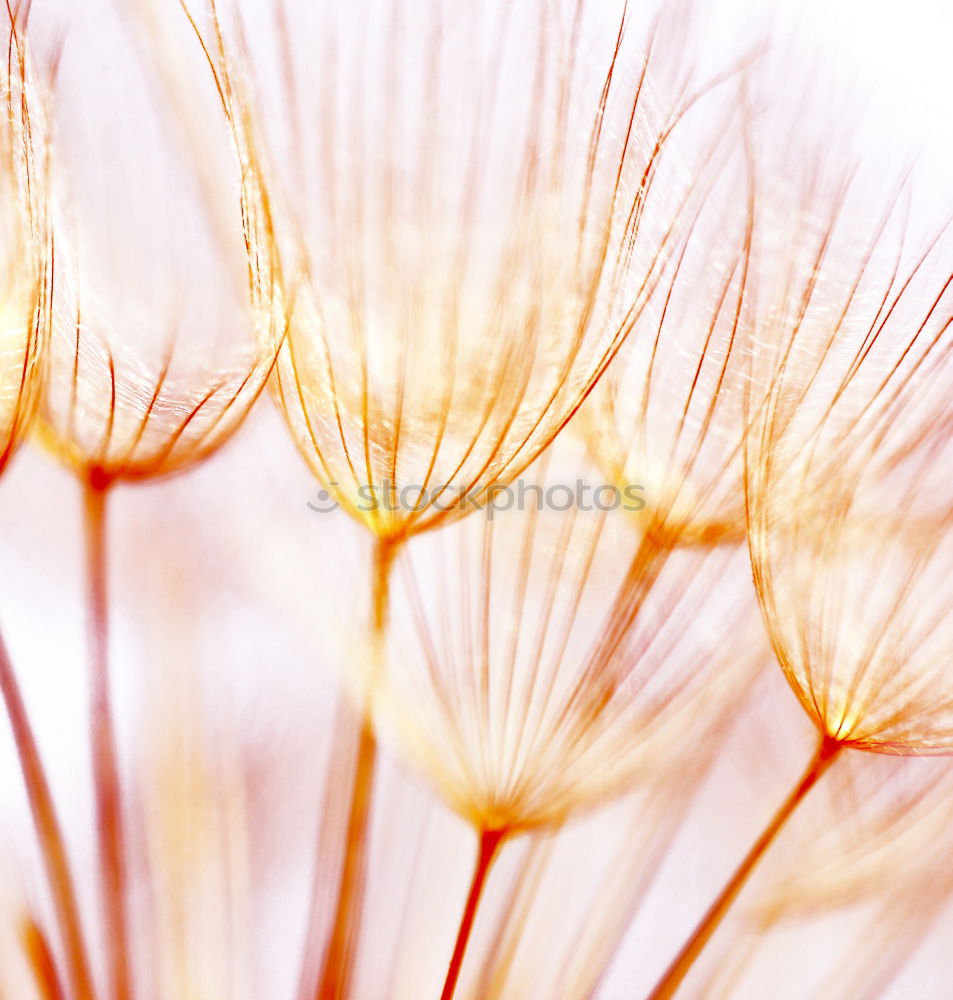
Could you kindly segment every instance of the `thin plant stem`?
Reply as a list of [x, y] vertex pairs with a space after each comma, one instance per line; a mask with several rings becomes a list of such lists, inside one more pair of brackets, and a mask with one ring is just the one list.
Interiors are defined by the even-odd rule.
[[834, 761], [843, 747], [841, 743], [824, 735], [805, 772], [747, 854], [650, 994], [648, 1000], [668, 1000], [673, 997], [689, 971], [720, 924], [755, 868], [796, 809]]
[[23, 948], [40, 1000], [67, 1000], [67, 994], [61, 982], [53, 952], [44, 932], [37, 922], [31, 918], [27, 918], [21, 931]]
[[91, 679], [91, 734], [92, 762], [98, 836], [101, 897], [110, 988], [113, 1000], [131, 1000], [128, 949], [126, 899], [127, 878], [120, 781], [115, 727], [112, 708], [108, 655], [108, 629], [106, 508], [109, 486], [99, 484], [92, 475], [84, 493], [87, 543], [88, 633]]
[[0, 635], [0, 690], [7, 712], [50, 889], [64, 950], [68, 978], [71, 985], [71, 995], [78, 1000], [94, 1000], [94, 993], [75, 887], [60, 823], [56, 812], [48, 779], [39, 751], [35, 736], [5, 643]]
[[320, 979], [325, 946], [324, 905], [328, 888], [326, 870], [321, 858], [332, 856], [336, 846], [342, 845], [346, 817], [342, 816], [332, 798], [338, 791], [332, 776], [346, 773], [351, 765], [355, 728], [355, 718], [351, 707], [342, 701], [336, 707], [331, 729], [330, 756], [325, 766], [326, 785], [317, 828], [312, 880], [296, 1000], [314, 1000]]
[[506, 830], [485, 830], [480, 833], [478, 852], [471, 883], [441, 995], [441, 1000], [453, 1000], [480, 901], [491, 869], [506, 834]]
[[317, 1000], [345, 1000], [349, 995], [355, 957], [359, 939], [366, 877], [369, 824], [377, 759], [377, 743], [372, 721], [370, 699], [383, 666], [390, 591], [390, 577], [398, 543], [389, 539], [377, 539], [374, 544], [371, 589], [371, 671], [361, 712], [360, 729], [354, 766], [342, 864], [331, 933], [324, 955], [316, 994]]

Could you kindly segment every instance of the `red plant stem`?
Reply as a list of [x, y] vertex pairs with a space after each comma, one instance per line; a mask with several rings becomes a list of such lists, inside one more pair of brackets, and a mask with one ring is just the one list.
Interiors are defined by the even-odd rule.
[[[316, 996], [320, 1000], [345, 1000], [349, 995], [359, 937], [367, 868], [368, 832], [376, 768], [377, 745], [368, 700], [363, 707], [352, 783], [343, 860], [331, 933], [324, 956]], [[383, 665], [383, 649], [388, 617], [390, 575], [398, 542], [380, 538], [374, 545], [371, 596], [372, 675], [369, 679], [368, 692], [372, 693]]]
[[107, 554], [106, 535], [106, 503], [109, 487], [90, 482], [85, 487], [85, 515], [87, 542], [88, 600], [88, 635], [91, 678], [91, 713], [90, 717], [93, 777], [98, 831], [102, 910], [111, 995], [115, 1000], [131, 1000], [127, 935], [126, 890], [127, 880], [120, 782], [115, 730], [112, 708], [108, 656]]
[[753, 871], [797, 807], [827, 770], [842, 748], [842, 743], [824, 736], [803, 775], [745, 857], [650, 994], [648, 1000], [666, 1000], [673, 997], [687, 974], [718, 927]]
[[67, 996], [61, 983], [54, 956], [42, 928], [31, 918], [27, 918], [22, 933], [24, 950], [38, 994], [44, 1000], [67, 1000]]
[[25, 704], [5, 644], [0, 635], [0, 690], [8, 716], [44, 865], [50, 888], [64, 950], [68, 977], [71, 985], [71, 996], [78, 1000], [94, 1000], [94, 993], [74, 883], [60, 824], [56, 812], [48, 780]]
[[504, 830], [486, 830], [481, 832], [476, 862], [467, 899], [459, 927], [453, 952], [449, 964], [440, 1000], [452, 1000], [456, 989], [479, 904], [492, 866], [506, 833]]

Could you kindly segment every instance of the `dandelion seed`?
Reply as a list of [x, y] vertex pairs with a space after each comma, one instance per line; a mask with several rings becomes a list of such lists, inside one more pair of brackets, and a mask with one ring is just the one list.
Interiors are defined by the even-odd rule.
[[[284, 331], [275, 380], [277, 400], [301, 452], [335, 500], [367, 526], [376, 540], [371, 603], [371, 640], [379, 651], [387, 615], [389, 571], [403, 541], [473, 509], [447, 496], [483, 500], [496, 486], [511, 481], [551, 443], [598, 381], [633, 326], [669, 250], [666, 233], [681, 207], [677, 192], [658, 195], [659, 174], [667, 168], [665, 145], [688, 106], [698, 97], [677, 67], [670, 82], [674, 100], [659, 107], [650, 76], [669, 69], [650, 38], [647, 57], [631, 57], [624, 16], [611, 36], [601, 38], [581, 5], [462, 10], [444, 2], [416, 12], [385, 2], [378, 18], [316, 8], [318, 34], [276, 18], [281, 65], [276, 82], [258, 64], [252, 102], [231, 104], [236, 134], [245, 136], [272, 206], [271, 259], [253, 261], [272, 306], [265, 326]], [[318, 994], [345, 996], [357, 935], [368, 811], [374, 777], [375, 741], [362, 704], [351, 813], [334, 934], [324, 956]], [[231, 57], [217, 18], [213, 19], [222, 91], [256, 55], [246, 43], [243, 60]], [[426, 500], [413, 508], [361, 502], [368, 490], [378, 499], [394, 485], [424, 492]], [[307, 968], [302, 978], [301, 1000], [313, 993]], [[593, 62], [579, 51], [602, 44]], [[672, 188], [685, 180], [673, 169]], [[323, 58], [313, 59], [316, 37]]]
[[[4, 229], [3, 254], [4, 303], [0, 331], [0, 411], [1, 468], [5, 468], [33, 418], [49, 341], [53, 246], [50, 225], [48, 139], [42, 96], [23, 31], [26, 18], [19, 19], [19, 8], [8, 8], [7, 74], [3, 81], [5, 112], [0, 133], [0, 224]], [[24, 923], [23, 947], [33, 971], [32, 984], [44, 996], [54, 996], [68, 985], [76, 1000], [92, 1000], [92, 982], [65, 845], [38, 746], [13, 667], [4, 644], [0, 638], [0, 693], [8, 716], [46, 874], [54, 902], [55, 915], [66, 968], [63, 977], [55, 966], [46, 932], [30, 915]], [[16, 990], [28, 990], [21, 980]]]
[[[649, 776], [654, 762], [725, 723], [724, 706], [746, 688], [762, 650], [753, 627], [751, 595], [730, 569], [742, 567], [745, 554], [736, 547], [686, 548], [657, 553], [652, 535], [641, 535], [620, 515], [603, 511], [537, 512], [505, 512], [443, 530], [429, 545], [416, 542], [417, 559], [405, 556], [407, 606], [416, 625], [410, 634], [397, 635], [378, 703], [380, 716], [446, 800], [481, 836], [481, 854], [443, 996], [453, 993], [482, 886], [497, 851], [510, 836], [559, 826], [570, 816]], [[715, 689], [724, 693], [725, 703], [710, 695]]]
[[[121, 786], [108, 663], [107, 498], [116, 483], [152, 480], [184, 469], [210, 454], [234, 432], [264, 385], [274, 358], [254, 344], [237, 183], [233, 224], [223, 232], [204, 196], [200, 170], [210, 161], [225, 170], [229, 155], [227, 124], [213, 92], [210, 107], [217, 112], [220, 148], [215, 150], [211, 128], [203, 150], [188, 149], [163, 116], [163, 94], [132, 39], [102, 10], [81, 23], [74, 22], [56, 59], [56, 212], [56, 272], [47, 378], [40, 416], [40, 437], [49, 449], [77, 474], [84, 491], [87, 538], [89, 652], [91, 667], [90, 730], [109, 997], [127, 1000], [133, 995], [134, 971], [129, 942], [127, 808]], [[82, 965], [81, 931], [71, 920], [73, 988], [78, 998], [92, 997], [88, 970]], [[67, 872], [58, 872], [53, 888], [62, 909], [74, 909]]]
[[[282, 271], [301, 277], [288, 293], [288, 337], [278, 365], [278, 395], [292, 432], [319, 478], [332, 483], [343, 505], [383, 538], [404, 538], [467, 512], [441, 492], [449, 486], [478, 500], [519, 473], [549, 443], [588, 393], [633, 325], [660, 263], [662, 222], [652, 212], [674, 211], [656, 190], [666, 136], [679, 112], [651, 112], [647, 63], [633, 81], [625, 47], [610, 51], [604, 79], [588, 80], [573, 51], [582, 30], [581, 9], [566, 25], [539, 10], [540, 27], [515, 15], [496, 28], [462, 20], [437, 6], [431, 23], [409, 26], [393, 11], [398, 38], [416, 29], [432, 40], [425, 61], [387, 34], [380, 81], [342, 52], [326, 68], [345, 66], [324, 116], [324, 133], [335, 140], [325, 157], [303, 165], [309, 184], [293, 198], [302, 225], [283, 240], [298, 249], [297, 264]], [[360, 487], [390, 483], [428, 489], [428, 501], [418, 510], [363, 509], [355, 500]], [[389, 79], [387, 71], [404, 82], [395, 90], [374, 90]], [[373, 58], [383, 39], [372, 39], [363, 59]], [[522, 96], [503, 107], [503, 90]], [[355, 101], [367, 118], [350, 115]], [[632, 259], [648, 262], [635, 274]], [[308, 151], [311, 139], [294, 133]]]
[[676, 229], [676, 250], [627, 343], [581, 411], [580, 425], [592, 456], [613, 482], [641, 484], [648, 509], [638, 512], [639, 519], [651, 519], [655, 533], [673, 545], [740, 544], [744, 538], [743, 443], [747, 419], [745, 402], [750, 392], [745, 336], [751, 309], [753, 232], [758, 212], [751, 167], [734, 147], [746, 148], [744, 133], [723, 125], [717, 142], [701, 141], [705, 156], [697, 169], [698, 187], [690, 195], [686, 221]]
[[945, 439], [935, 431], [947, 422], [953, 279], [943, 273], [942, 240], [910, 263], [884, 239], [889, 212], [858, 251], [842, 243], [851, 215], [847, 182], [829, 194], [833, 207], [819, 228], [795, 227], [791, 255], [780, 265], [779, 298], [764, 295], [759, 357], [770, 386], [765, 406], [760, 406], [746, 445], [746, 490], [749, 545], [756, 588], [775, 654], [799, 701], [818, 728], [820, 746], [804, 775], [655, 988], [653, 1000], [672, 996], [758, 862], [805, 796], [845, 747], [889, 754], [947, 753], [951, 747], [949, 602], [942, 587], [949, 558], [948, 499], [924, 494]]

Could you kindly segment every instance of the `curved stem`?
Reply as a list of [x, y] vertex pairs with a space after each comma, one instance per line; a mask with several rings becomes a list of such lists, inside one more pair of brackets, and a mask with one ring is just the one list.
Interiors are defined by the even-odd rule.
[[650, 994], [648, 1000], [666, 1000], [674, 996], [685, 977], [726, 914], [756, 866], [795, 810], [826, 771], [841, 750], [842, 744], [824, 735], [807, 769], [729, 880]]
[[477, 911], [490, 870], [507, 831], [495, 830], [481, 831], [476, 862], [466, 903], [459, 926], [455, 944], [441, 995], [441, 1000], [452, 1000], [454, 995]]
[[384, 646], [389, 604], [390, 575], [399, 542], [379, 538], [374, 544], [372, 574], [370, 627], [372, 648], [371, 670], [360, 721], [360, 731], [354, 765], [342, 866], [331, 933], [324, 955], [315, 996], [320, 1000], [345, 1000], [349, 993], [361, 923], [367, 863], [369, 823], [376, 768], [377, 744], [371, 717], [370, 698], [383, 668]]
[[63, 836], [50, 788], [33, 730], [5, 644], [0, 635], [0, 690], [8, 716], [44, 865], [49, 883], [65, 955], [67, 972], [73, 996], [78, 1000], [93, 1000], [94, 993], [74, 883]]
[[99, 859], [101, 886], [101, 900], [111, 993], [114, 1000], [131, 1000], [127, 935], [126, 892], [127, 880], [119, 771], [114, 721], [112, 712], [108, 654], [107, 553], [106, 538], [106, 503], [108, 487], [91, 482], [85, 486], [85, 517], [87, 541], [88, 632], [91, 678], [91, 737], [93, 774], [99, 842]]

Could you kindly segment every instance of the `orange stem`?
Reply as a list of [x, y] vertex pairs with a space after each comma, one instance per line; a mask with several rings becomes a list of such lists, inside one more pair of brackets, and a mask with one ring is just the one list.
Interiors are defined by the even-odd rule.
[[449, 964], [440, 1000], [452, 1000], [456, 989], [479, 904], [492, 866], [506, 833], [502, 830], [486, 830], [481, 832], [476, 862], [467, 899], [459, 927], [453, 952]]
[[112, 997], [116, 1000], [131, 1000], [127, 935], [126, 890], [127, 882], [120, 780], [114, 720], [112, 711], [108, 655], [107, 555], [106, 536], [106, 503], [108, 487], [91, 482], [85, 487], [88, 587], [88, 633], [91, 679], [91, 713], [90, 717], [93, 776], [99, 837], [99, 860], [106, 949]]
[[842, 748], [839, 742], [824, 735], [806, 771], [750, 850], [650, 994], [648, 1000], [666, 1000], [674, 996], [685, 977], [720, 924], [754, 869], [798, 806], [832, 763]]
[[63, 943], [72, 996], [79, 1000], [93, 1000], [94, 993], [74, 883], [63, 836], [47, 777], [35, 736], [5, 644], [0, 636], [0, 692], [5, 704], [43, 860]]
[[[368, 702], [363, 706], [360, 731], [353, 774], [341, 876], [338, 887], [332, 931], [325, 951], [315, 996], [320, 1000], [345, 1000], [349, 995], [360, 930], [366, 879], [369, 823], [376, 770], [377, 745]], [[388, 617], [390, 573], [396, 553], [396, 542], [379, 538], [374, 545], [371, 596], [372, 675], [369, 679], [368, 693], [372, 692], [383, 664], [383, 647]]]
[[61, 983], [53, 953], [42, 929], [34, 919], [28, 918], [23, 929], [23, 944], [27, 961], [30, 967], [35, 985], [42, 1000], [67, 1000], [67, 995]]

